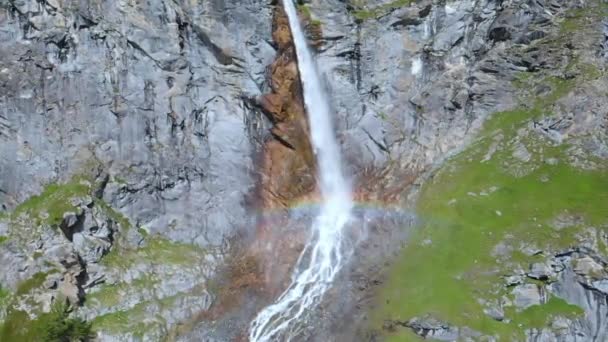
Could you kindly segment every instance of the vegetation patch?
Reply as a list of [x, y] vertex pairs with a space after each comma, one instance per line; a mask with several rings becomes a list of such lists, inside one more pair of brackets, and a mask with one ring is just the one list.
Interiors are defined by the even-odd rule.
[[360, 0], [358, 1], [354, 1], [354, 5], [357, 9], [352, 13], [357, 20], [362, 21], [370, 19], [377, 18], [390, 11], [410, 4], [415, 0], [395, 0], [391, 2], [385, 4], [370, 8], [364, 8], [366, 4], [364, 0]]
[[64, 184], [50, 184], [46, 186], [41, 194], [30, 198], [16, 207], [11, 216], [13, 220], [24, 214], [33, 219], [37, 225], [46, 224], [53, 226], [59, 225], [63, 219], [63, 213], [70, 211], [75, 211], [77, 208], [71, 203], [71, 199], [79, 197], [88, 196], [91, 189], [90, 183], [83, 181], [75, 181]]
[[[590, 81], [604, 76], [596, 67], [582, 63], [575, 58], [567, 69], [577, 71], [576, 78], [559, 78], [544, 72], [523, 73], [518, 76], [515, 85], [530, 92], [520, 108], [496, 114], [484, 125], [479, 137], [469, 148], [447, 161], [423, 186], [417, 207], [422, 224], [411, 235], [407, 245], [389, 271], [389, 277], [378, 295], [377, 305], [371, 314], [374, 328], [379, 329], [385, 320], [403, 321], [428, 315], [457, 326], [470, 328], [501, 340], [522, 340], [526, 329], [546, 327], [554, 317], [576, 318], [583, 314], [583, 310], [554, 297], [544, 304], [532, 306], [520, 312], [511, 306], [505, 307], [505, 320], [497, 321], [484, 313], [487, 303], [498, 303], [502, 298], [509, 297], [511, 289], [506, 287], [503, 278], [516, 268], [526, 269], [543, 257], [522, 253], [521, 247], [527, 244], [546, 251], [554, 251], [576, 245], [583, 228], [591, 226], [600, 227], [608, 224], [608, 168], [604, 162], [595, 170], [581, 170], [568, 162], [572, 146], [568, 142], [557, 144], [529, 128], [533, 120], [550, 116], [558, 101], [583, 81]], [[559, 231], [553, 228], [554, 218], [565, 213], [581, 217], [584, 223]], [[385, 332], [388, 341], [420, 340], [408, 329], [404, 328], [393, 333]], [[496, 247], [502, 243], [512, 247], [504, 257], [497, 256]], [[534, 93], [538, 85], [548, 90], [539, 95]], [[525, 151], [526, 158], [516, 157], [517, 149]]]
[[15, 309], [11, 309], [4, 323], [0, 329], [0, 341], [40, 342], [83, 341], [87, 341], [93, 339], [93, 334], [92, 325], [84, 320], [70, 316], [71, 309], [67, 304], [60, 302], [55, 302], [50, 312], [40, 314], [36, 319], [32, 320], [27, 313]]
[[29, 293], [33, 290], [41, 287], [46, 278], [48, 274], [44, 272], [40, 272], [35, 274], [30, 278], [22, 282], [18, 287], [16, 293], [17, 296], [24, 295]]
[[0, 316], [1, 318], [3, 316], [2, 312], [7, 306], [10, 302], [11, 296], [11, 292], [7, 289], [3, 288], [0, 284]]
[[101, 263], [108, 267], [127, 269], [136, 263], [187, 265], [197, 262], [206, 251], [193, 244], [177, 243], [156, 235], [149, 235], [144, 238], [144, 245], [136, 249], [122, 248], [115, 248], [103, 258]]
[[99, 199], [95, 199], [95, 204], [104, 210], [105, 214], [119, 224], [121, 228], [124, 232], [132, 226], [128, 218], [121, 213], [117, 211], [104, 201]]
[[[416, 231], [391, 272], [391, 276], [380, 296], [384, 303], [376, 314], [379, 319], [387, 318], [405, 320], [429, 313], [452, 324], [467, 326], [490, 335], [498, 335], [508, 340], [521, 338], [523, 331], [557, 312], [562, 312], [562, 306], [553, 302], [520, 314], [513, 314], [510, 323], [497, 322], [483, 313], [483, 307], [478, 298], [496, 299], [505, 294], [500, 288], [502, 282], [500, 277], [509, 270], [492, 255], [494, 247], [506, 238], [514, 243], [523, 241], [535, 243], [540, 249], [551, 250], [571, 246], [576, 242], [574, 235], [556, 231], [549, 225], [553, 218], [566, 211], [582, 216], [589, 225], [605, 224], [608, 220], [605, 204], [608, 200], [608, 174], [607, 170], [585, 171], [576, 169], [566, 163], [566, 147], [553, 145], [539, 137], [520, 142], [531, 152], [532, 170], [522, 177], [515, 177], [509, 172], [512, 149], [507, 146], [493, 155], [490, 160], [482, 162], [496, 135], [488, 135], [467, 150], [448, 162], [423, 188], [417, 211], [425, 223], [421, 229]], [[504, 134], [506, 142], [515, 138], [518, 118], [535, 116], [540, 109], [529, 111], [522, 109], [499, 115], [487, 124], [498, 134]], [[516, 259], [524, 270], [534, 258], [519, 254]], [[556, 164], [544, 162], [550, 158], [563, 161]]]
[[318, 48], [322, 43], [323, 36], [322, 25], [321, 20], [313, 19], [312, 14], [309, 8], [306, 4], [300, 4], [297, 8], [299, 15], [301, 20], [305, 26], [306, 33], [311, 42], [314, 48]]
[[154, 334], [155, 331], [162, 335], [166, 335], [166, 322], [162, 316], [153, 314], [157, 310], [174, 306], [176, 305], [178, 299], [188, 295], [199, 295], [199, 291], [203, 288], [196, 287], [191, 293], [181, 293], [160, 299], [156, 299], [136, 304], [131, 309], [117, 311], [96, 317], [92, 322], [93, 329], [97, 331], [102, 331], [111, 334], [128, 334], [140, 338]]
[[104, 308], [109, 308], [114, 307], [120, 304], [126, 295], [136, 293], [140, 293], [148, 289], [152, 289], [161, 281], [152, 275], [147, 274], [139, 278], [135, 279], [129, 283], [123, 282], [116, 284], [106, 285], [102, 285], [100, 289], [97, 291], [87, 295], [85, 305], [90, 306], [100, 306]]

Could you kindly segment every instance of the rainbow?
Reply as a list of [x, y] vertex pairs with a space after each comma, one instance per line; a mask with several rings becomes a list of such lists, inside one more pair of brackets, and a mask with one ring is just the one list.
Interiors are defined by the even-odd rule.
[[[393, 217], [398, 216], [413, 216], [413, 212], [395, 203], [374, 200], [354, 201], [353, 212], [355, 216], [365, 215], [379, 218], [383, 216]], [[257, 212], [265, 217], [279, 216], [283, 217], [287, 214], [294, 215], [303, 215], [315, 213], [318, 211], [322, 204], [319, 199], [292, 201], [288, 208], [269, 208], [257, 211]]]

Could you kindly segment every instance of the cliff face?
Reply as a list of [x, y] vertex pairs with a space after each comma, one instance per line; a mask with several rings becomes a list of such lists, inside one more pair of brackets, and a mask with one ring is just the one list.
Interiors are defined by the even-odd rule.
[[[252, 314], [282, 290], [306, 236], [306, 220], [295, 220], [287, 210], [296, 203], [315, 198], [315, 164], [289, 25], [279, 4], [262, 1], [131, 1], [11, 0], [0, 3], [0, 296], [0, 340], [19, 340], [59, 298], [67, 298], [76, 309], [72, 314], [91, 321], [100, 340], [230, 340], [242, 337]], [[349, 341], [423, 336], [447, 340], [456, 338], [601, 341], [606, 338], [606, 192], [607, 140], [605, 3], [598, 1], [476, 1], [312, 0], [299, 5], [336, 115], [335, 125], [358, 202], [379, 207], [362, 226], [354, 259], [323, 304], [304, 339]]]
[[[0, 200], [3, 212], [0, 234], [4, 237], [0, 253], [3, 266], [0, 285], [9, 294], [1, 319], [10, 321], [25, 311], [34, 319], [37, 312], [47, 310], [52, 298], [61, 293], [65, 283], [71, 298], [83, 304], [77, 314], [93, 322], [104, 339], [118, 338], [126, 340], [142, 335], [153, 341], [173, 332], [178, 322], [185, 322], [210, 306], [215, 295], [208, 283], [223, 256], [231, 251], [231, 238], [256, 222], [247, 204], [258, 177], [254, 160], [263, 147], [269, 122], [248, 100], [266, 93], [266, 69], [276, 55], [271, 41], [272, 7], [262, 2], [187, 1], [3, 1], [0, 5], [0, 171]], [[38, 281], [27, 286], [26, 281], [36, 274]]]

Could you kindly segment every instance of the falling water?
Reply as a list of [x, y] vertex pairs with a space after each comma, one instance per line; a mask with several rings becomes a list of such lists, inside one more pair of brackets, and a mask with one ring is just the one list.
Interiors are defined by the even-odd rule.
[[313, 147], [316, 154], [321, 194], [323, 201], [319, 212], [312, 224], [312, 236], [302, 252], [294, 271], [290, 285], [275, 303], [263, 309], [251, 324], [249, 340], [261, 342], [277, 340], [278, 336], [283, 336], [282, 340], [287, 340], [296, 333], [294, 326], [308, 310], [315, 306], [329, 287], [345, 261], [347, 252], [344, 247], [343, 230], [349, 220], [352, 204], [349, 186], [342, 173], [340, 154], [332, 126], [330, 109], [319, 78], [314, 61], [298, 19], [293, 0], [284, 0], [283, 3], [289, 20], [297, 55], [300, 74], [303, 85], [304, 97], [309, 119]]

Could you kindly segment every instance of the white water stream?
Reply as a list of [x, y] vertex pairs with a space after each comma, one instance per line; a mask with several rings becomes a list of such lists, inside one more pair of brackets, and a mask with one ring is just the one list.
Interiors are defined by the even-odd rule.
[[292, 0], [282, 0], [288, 17], [297, 54], [300, 76], [303, 86], [305, 104], [308, 112], [312, 143], [317, 159], [319, 182], [322, 198], [320, 210], [311, 227], [312, 234], [299, 259], [292, 276], [291, 284], [275, 302], [261, 311], [251, 324], [249, 337], [252, 342], [260, 342], [290, 339], [297, 334], [296, 323], [306, 324], [300, 321], [308, 311], [316, 306], [333, 281], [349, 253], [345, 251], [343, 231], [351, 215], [352, 203], [350, 187], [342, 172], [340, 151], [334, 135], [330, 108], [321, 84], [314, 61], [298, 18], [295, 6]]

